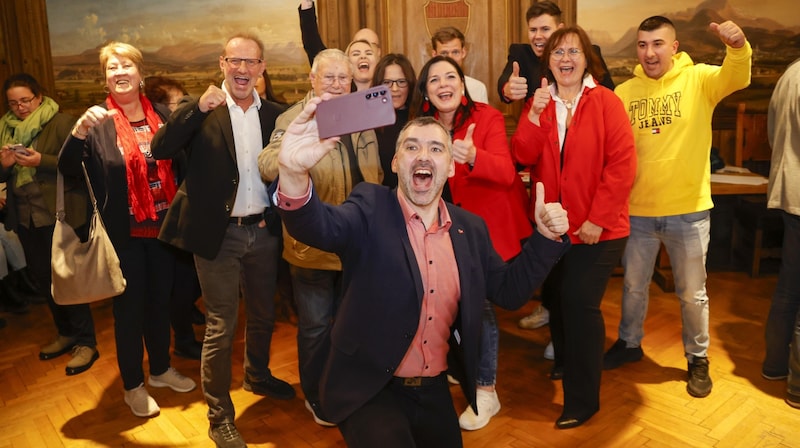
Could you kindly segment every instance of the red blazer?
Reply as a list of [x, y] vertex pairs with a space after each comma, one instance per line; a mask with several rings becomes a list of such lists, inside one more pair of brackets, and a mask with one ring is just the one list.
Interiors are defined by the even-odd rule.
[[453, 140], [463, 139], [470, 124], [476, 124], [473, 136], [473, 142], [477, 150], [474, 166], [456, 163], [455, 175], [448, 180], [454, 204], [478, 215], [486, 222], [494, 248], [505, 261], [519, 254], [521, 247], [520, 241], [530, 236], [532, 232], [531, 224], [527, 217], [528, 195], [517, 172], [509, 149], [503, 116], [499, 111], [484, 103], [475, 103], [475, 107], [469, 119], [459, 128], [453, 131]]
[[[628, 236], [630, 232], [628, 201], [636, 170], [636, 156], [633, 136], [628, 116], [620, 99], [610, 90], [601, 86], [585, 88], [574, 114], [564, 144], [564, 159], [562, 167], [555, 113], [555, 102], [551, 101], [540, 116], [540, 127], [529, 121], [527, 112], [530, 107], [530, 99], [526, 104], [511, 143], [513, 157], [518, 164], [531, 167], [531, 185], [540, 180], [545, 184], [545, 202], [560, 202], [567, 211], [570, 224], [568, 234], [574, 245], [583, 243], [573, 234], [587, 220], [602, 227], [601, 241], [616, 239]], [[535, 199], [535, 189], [531, 195], [531, 204]]]

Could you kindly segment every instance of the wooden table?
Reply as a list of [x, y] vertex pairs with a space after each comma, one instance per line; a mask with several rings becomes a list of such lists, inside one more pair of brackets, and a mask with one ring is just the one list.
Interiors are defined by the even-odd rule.
[[[757, 185], [717, 182], [711, 181], [711, 192], [712, 196], [732, 195], [766, 195], [767, 191], [767, 183], [762, 183]], [[657, 258], [654, 270], [653, 280], [664, 292], [673, 292], [675, 289], [673, 275], [667, 252], [662, 245]], [[762, 176], [752, 173], [725, 173], [733, 176], [758, 177], [762, 179], [767, 179]]]

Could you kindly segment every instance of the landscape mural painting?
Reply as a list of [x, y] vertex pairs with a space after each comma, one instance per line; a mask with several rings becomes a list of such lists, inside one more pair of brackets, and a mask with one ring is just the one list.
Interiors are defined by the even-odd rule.
[[138, 0], [134, 2], [123, 0], [47, 0], [47, 8], [56, 90], [55, 95], [63, 110], [78, 116], [89, 106], [100, 103], [106, 96], [103, 90], [104, 75], [99, 64], [99, 49], [108, 42], [114, 40], [132, 44], [143, 52], [145, 76], [160, 75], [174, 78], [182, 82], [190, 94], [200, 96], [211, 82], [219, 86], [222, 78], [218, 60], [227, 39], [238, 32], [254, 33], [264, 41], [267, 68], [276, 96], [290, 104], [302, 98], [310, 87], [308, 81], [309, 63], [302, 47], [296, 1], [274, 0], [243, 0], [233, 3], [216, 0]]
[[680, 51], [686, 51], [696, 63], [721, 64], [725, 54], [724, 46], [717, 36], [709, 30], [709, 23], [732, 20], [742, 28], [753, 49], [753, 64], [751, 87], [726, 97], [718, 108], [723, 113], [734, 113], [737, 103], [746, 101], [748, 111], [766, 111], [771, 93], [778, 79], [788, 65], [800, 56], [800, 16], [797, 12], [797, 0], [764, 0], [756, 2], [749, 0], [709, 0], [702, 2], [694, 0], [649, 0], [645, 2], [638, 0], [578, 0], [577, 6], [578, 22], [589, 34], [593, 42], [600, 46], [615, 82], [620, 83], [632, 77], [633, 69], [638, 63], [636, 52], [637, 27], [643, 19], [653, 15], [662, 15], [675, 22]]

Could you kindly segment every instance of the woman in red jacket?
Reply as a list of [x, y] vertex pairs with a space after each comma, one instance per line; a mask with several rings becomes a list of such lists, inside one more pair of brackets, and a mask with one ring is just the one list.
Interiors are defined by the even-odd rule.
[[[521, 250], [521, 241], [531, 236], [532, 228], [527, 216], [528, 197], [511, 157], [502, 114], [487, 104], [473, 102], [465, 86], [463, 72], [458, 64], [449, 57], [435, 56], [421, 69], [412, 109], [419, 115], [435, 116], [450, 132], [453, 142], [453, 157], [455, 161], [455, 175], [448, 180], [442, 195], [444, 199], [478, 215], [486, 222], [494, 248], [505, 261], [514, 258]], [[500, 403], [495, 391], [497, 360], [498, 334], [494, 310], [487, 300], [484, 312], [477, 394], [477, 416], [469, 406], [459, 419], [462, 429], [474, 430], [485, 426], [500, 409]]]
[[629, 233], [628, 196], [634, 179], [636, 158], [633, 136], [624, 106], [614, 93], [596, 82], [602, 75], [601, 62], [591, 50], [591, 42], [583, 30], [576, 26], [557, 30], [549, 39], [542, 57], [547, 64], [546, 75], [524, 109], [512, 141], [512, 153], [518, 163], [531, 167], [531, 183], [539, 181], [545, 183], [546, 200], [559, 200], [567, 210], [573, 247], [553, 269], [542, 288], [542, 297], [550, 302], [550, 328], [555, 351], [555, 365], [550, 378], [557, 379], [563, 375], [564, 409], [555, 426], [561, 430], [581, 425], [599, 410], [599, 394], [605, 333], [600, 305], [608, 280], [624, 249]]

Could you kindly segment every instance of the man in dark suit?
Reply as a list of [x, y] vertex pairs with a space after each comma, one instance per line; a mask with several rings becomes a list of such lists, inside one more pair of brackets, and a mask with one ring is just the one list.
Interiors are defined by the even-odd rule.
[[207, 313], [207, 321], [201, 361], [201, 376], [203, 389], [209, 408], [209, 437], [220, 447], [244, 447], [245, 443], [234, 425], [235, 410], [229, 392], [231, 382], [231, 348], [237, 322], [240, 286], [247, 304], [244, 390], [281, 399], [291, 399], [296, 395], [291, 385], [272, 376], [269, 367], [269, 352], [274, 323], [274, 303], [278, 254], [280, 246], [279, 236], [270, 232], [266, 223], [276, 216], [270, 210], [266, 186], [261, 180], [256, 157], [267, 143], [282, 107], [258, 97], [254, 90], [255, 83], [264, 69], [263, 44], [256, 36], [242, 34], [229, 39], [218, 61], [225, 78], [222, 88], [211, 85], [199, 100], [185, 99], [153, 139], [152, 152], [158, 158], [166, 158], [184, 150], [189, 158], [186, 176], [170, 207], [159, 236], [161, 240], [193, 253]]
[[[534, 3], [526, 12], [526, 22], [530, 44], [511, 44], [508, 53], [508, 62], [498, 80], [497, 86], [498, 94], [503, 102], [508, 103], [523, 99], [527, 101], [539, 86], [544, 71], [540, 61], [546, 44], [550, 36], [555, 30], [564, 26], [561, 17], [562, 12], [556, 3], [547, 0]], [[599, 56], [606, 74], [603, 79], [599, 80], [600, 84], [613, 90], [614, 85], [607, 67], [602, 57], [600, 49], [597, 45], [593, 45], [593, 51]]]
[[[346, 202], [339, 206], [322, 203], [312, 186], [308, 171], [337, 144], [338, 137], [320, 141], [314, 120], [310, 118], [325, 96], [311, 99], [303, 111], [287, 129], [279, 156], [279, 178], [273, 195], [288, 231], [301, 242], [339, 254], [343, 265], [343, 298], [332, 329], [331, 348], [320, 385], [322, 407], [327, 417], [337, 423], [349, 447], [462, 447], [460, 428], [445, 374], [449, 368], [460, 381], [468, 402], [475, 403], [480, 333], [484, 300], [488, 298], [506, 309], [521, 307], [569, 246], [569, 239], [560, 236], [567, 230], [566, 213], [559, 203], [544, 204], [542, 199], [536, 205], [537, 232], [533, 235], [513, 263], [506, 265], [494, 250], [485, 223], [479, 217], [441, 199], [442, 187], [455, 170], [449, 133], [437, 120], [427, 116], [409, 122], [400, 134], [391, 168], [399, 177], [398, 189], [365, 183], [356, 186]], [[536, 190], [544, 194], [541, 183]]]

